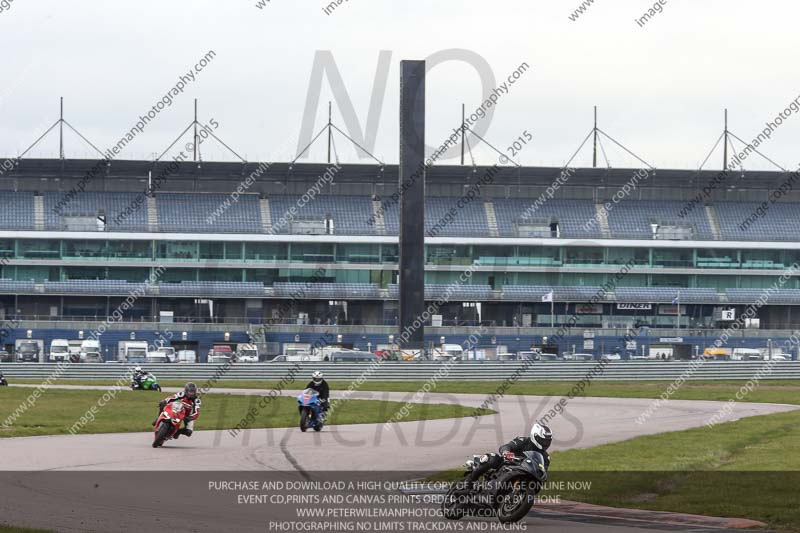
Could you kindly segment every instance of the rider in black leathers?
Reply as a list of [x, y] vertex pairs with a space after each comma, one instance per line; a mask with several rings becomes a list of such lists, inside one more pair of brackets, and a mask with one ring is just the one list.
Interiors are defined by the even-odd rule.
[[322, 373], [319, 371], [315, 371], [312, 375], [312, 379], [306, 386], [307, 389], [312, 389], [318, 392], [323, 412], [327, 411], [329, 407], [329, 401], [330, 389], [328, 383], [324, 379]]
[[483, 455], [480, 459], [480, 464], [474, 468], [467, 478], [469, 485], [474, 488], [481, 476], [494, 469], [500, 468], [503, 464], [506, 457], [520, 456], [527, 451], [538, 451], [544, 458], [545, 471], [549, 469], [550, 457], [547, 450], [552, 442], [552, 432], [550, 428], [543, 424], [536, 423], [531, 430], [530, 437], [517, 437], [500, 447], [498, 454], [492, 453]]

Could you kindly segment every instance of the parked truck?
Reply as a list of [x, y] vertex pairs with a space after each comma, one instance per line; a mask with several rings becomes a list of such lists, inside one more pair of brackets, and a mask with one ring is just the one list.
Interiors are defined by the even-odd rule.
[[118, 347], [118, 360], [122, 362], [135, 363], [146, 363], [148, 350], [148, 343], [145, 341], [120, 341]]
[[24, 339], [18, 339], [15, 343], [15, 357], [18, 362], [41, 362], [43, 353], [44, 341], [42, 340]]
[[255, 363], [259, 362], [259, 354], [258, 347], [254, 344], [238, 344], [236, 350], [237, 358], [237, 362], [246, 363]]
[[162, 346], [153, 351], [149, 351], [147, 354], [147, 363], [173, 363], [177, 362], [177, 357], [175, 349], [169, 346]]
[[51, 362], [68, 361], [70, 358], [69, 347], [69, 341], [66, 339], [52, 339], [50, 346], [49, 359]]
[[103, 358], [101, 352], [101, 347], [99, 341], [95, 339], [85, 339], [81, 345], [80, 358], [81, 362], [88, 363], [103, 363]]

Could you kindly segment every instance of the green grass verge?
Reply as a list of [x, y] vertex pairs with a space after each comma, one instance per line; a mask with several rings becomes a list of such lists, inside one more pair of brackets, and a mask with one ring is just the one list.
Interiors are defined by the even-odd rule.
[[[550, 474], [552, 488], [542, 493], [551, 497], [608, 506], [688, 513], [711, 516], [748, 518], [765, 522], [772, 528], [800, 533], [800, 508], [797, 495], [800, 484], [800, 411], [747, 418], [716, 426], [644, 436], [617, 443], [553, 453]], [[461, 479], [464, 469], [454, 469], [435, 475], [432, 479], [450, 481]], [[578, 488], [570, 488], [568, 483], [575, 483]]]
[[[671, 382], [665, 381], [595, 381], [579, 396], [596, 397], [640, 398], [657, 398], [663, 393]], [[670, 399], [727, 401], [735, 396], [739, 389], [747, 380], [728, 380], [724, 381], [687, 381], [672, 395]], [[757, 389], [748, 394], [743, 400], [747, 402], [800, 404], [800, 380], [770, 380], [761, 382]], [[572, 382], [541, 381], [537, 382], [518, 382], [511, 385], [505, 393], [508, 395], [565, 396], [573, 386]], [[504, 384], [500, 381], [438, 381], [433, 392], [449, 393], [493, 394]], [[425, 382], [407, 382], [367, 381], [358, 389], [364, 391], [417, 392]], [[278, 384], [274, 381], [248, 381], [222, 380], [215, 384], [215, 388], [239, 388], [271, 390]], [[82, 380], [57, 380], [61, 384], [111, 385], [111, 382]], [[333, 394], [350, 386], [350, 382], [330, 382]], [[186, 382], [167, 380], [162, 382], [161, 386], [181, 386]], [[12, 378], [12, 383], [39, 384], [37, 380], [17, 380]], [[299, 389], [305, 385], [306, 380], [299, 380], [290, 386]], [[203, 385], [202, 380], [197, 380], [198, 385]]]
[[47, 530], [34, 529], [22, 528], [0, 524], [0, 533], [53, 533]]
[[590, 449], [556, 452], [553, 456], [552, 477], [592, 481], [594, 489], [587, 491], [559, 491], [562, 498], [606, 505], [720, 516], [749, 518], [766, 522], [772, 527], [800, 532], [800, 507], [798, 503], [798, 487], [800, 483], [800, 411], [747, 418], [717, 426], [640, 437], [619, 443], [599, 446]]
[[[83, 417], [103, 396], [102, 391], [62, 390], [55, 389], [44, 392], [35, 403], [7, 428], [2, 428], [2, 423], [24, 403], [32, 392], [30, 388], [2, 387], [0, 391], [0, 438], [43, 435], [68, 434], [70, 427]], [[252, 407], [258, 409], [255, 419], [248, 427], [256, 428], [292, 427], [298, 424], [297, 402], [292, 398], [278, 398], [258, 410], [260, 396], [243, 396], [216, 394], [203, 395], [202, 414], [195, 427], [201, 430], [228, 429], [236, 427]], [[155, 392], [122, 390], [107, 406], [97, 408], [93, 420], [80, 429], [78, 433], [106, 433], [152, 431], [151, 423], [157, 413], [157, 403], [167, 395]], [[351, 424], [382, 423], [388, 421], [406, 403], [371, 400], [346, 400], [339, 404], [329, 420], [329, 424]], [[442, 404], [417, 404], [403, 420], [410, 421], [472, 416], [474, 410], [465, 406]], [[485, 410], [483, 414], [489, 414], [495, 411]]]

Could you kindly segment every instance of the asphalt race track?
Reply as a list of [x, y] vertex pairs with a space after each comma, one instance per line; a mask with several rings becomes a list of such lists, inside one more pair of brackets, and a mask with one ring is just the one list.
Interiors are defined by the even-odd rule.
[[[495, 450], [501, 443], [526, 432], [533, 420], [540, 417], [561, 398], [506, 396], [491, 406], [499, 414], [480, 417], [377, 425], [328, 426], [320, 433], [302, 433], [296, 428], [246, 430], [234, 437], [226, 431], [202, 431], [203, 418], [198, 419], [194, 436], [168, 442], [163, 449], [153, 449], [149, 420], [131, 421], [131, 429], [142, 428], [141, 433], [13, 438], [0, 440], [0, 521], [20, 525], [65, 531], [134, 531], [161, 528], [175, 518], [175, 507], [181, 517], [193, 517], [187, 531], [268, 531], [267, 519], [274, 519], [277, 510], [256, 505], [230, 505], [229, 497], [209, 490], [208, 483], [218, 473], [258, 474], [258, 479], [318, 479], [343, 473], [368, 476], [379, 471], [381, 479], [409, 480], [425, 473], [456, 467], [472, 454]], [[670, 401], [658, 409], [641, 425], [636, 420], [652, 402], [648, 399], [576, 398], [569, 401], [565, 411], [551, 422], [555, 436], [553, 449], [583, 448], [627, 439], [640, 435], [686, 429], [703, 425], [726, 403], [705, 401]], [[593, 523], [589, 520], [533, 511], [525, 520], [538, 531], [647, 531], [671, 529], [663, 523]], [[791, 410], [797, 407], [771, 404], [739, 403], [725, 421]], [[455, 403], [476, 407], [486, 400], [486, 395], [427, 394], [424, 403]], [[415, 393], [360, 392], [349, 397], [409, 402]], [[215, 393], [264, 394], [258, 390], [218, 389]], [[277, 513], [293, 514], [292, 507], [278, 508]]]

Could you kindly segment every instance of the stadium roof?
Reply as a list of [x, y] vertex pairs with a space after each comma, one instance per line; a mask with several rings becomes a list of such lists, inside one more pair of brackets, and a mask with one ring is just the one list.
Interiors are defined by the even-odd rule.
[[[172, 161], [146, 161], [114, 160], [107, 164], [99, 160], [59, 159], [21, 159], [15, 168], [0, 175], [0, 185], [7, 189], [8, 180], [14, 180], [25, 188], [18, 180], [39, 179], [81, 180], [96, 167], [103, 173], [96, 178], [122, 181], [146, 178], [151, 171], [154, 178], [172, 168], [168, 175], [170, 181], [230, 181], [238, 183], [266, 163], [206, 162], [183, 162], [178, 169]], [[702, 188], [715, 180], [720, 182], [720, 188], [773, 188], [786, 178], [789, 172], [769, 171], [732, 171], [724, 178], [721, 170], [702, 170], [656, 169], [645, 182], [639, 181], [639, 187], [671, 187]], [[549, 186], [561, 173], [563, 169], [555, 167], [519, 167], [504, 165], [494, 176], [493, 185]], [[315, 182], [331, 165], [322, 163], [273, 163], [258, 177], [258, 181], [290, 182]], [[398, 166], [394, 164], [382, 166], [377, 164], [343, 164], [334, 181], [349, 183], [398, 183]], [[568, 180], [569, 186], [621, 186], [630, 181], [638, 169], [576, 168]], [[492, 167], [478, 166], [436, 165], [428, 168], [426, 178], [429, 184], [461, 184], [484, 175]]]

